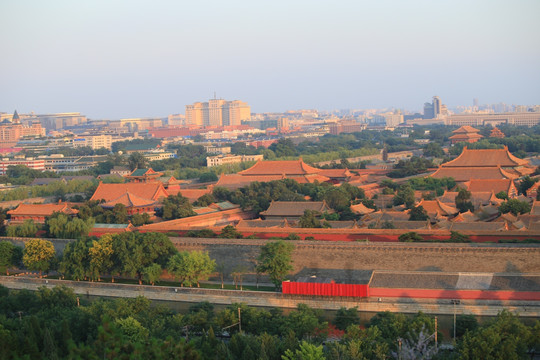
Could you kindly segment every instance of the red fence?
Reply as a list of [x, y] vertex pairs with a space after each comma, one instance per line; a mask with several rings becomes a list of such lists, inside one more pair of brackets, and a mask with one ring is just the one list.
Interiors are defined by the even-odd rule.
[[287, 282], [282, 282], [282, 293], [287, 294], [314, 295], [321, 296], [331, 296], [354, 297], [369, 297], [369, 288], [367, 284], [359, 285], [361, 284], [348, 284], [326, 283], [316, 283], [294, 282]]

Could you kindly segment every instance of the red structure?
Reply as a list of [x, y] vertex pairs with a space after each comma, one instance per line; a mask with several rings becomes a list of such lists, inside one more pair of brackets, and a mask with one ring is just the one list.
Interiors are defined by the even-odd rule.
[[329, 296], [352, 297], [369, 297], [369, 284], [340, 284], [333, 282], [328, 283], [306, 282], [293, 282], [287, 281], [282, 283], [282, 292], [285, 294], [312, 295], [319, 296]]

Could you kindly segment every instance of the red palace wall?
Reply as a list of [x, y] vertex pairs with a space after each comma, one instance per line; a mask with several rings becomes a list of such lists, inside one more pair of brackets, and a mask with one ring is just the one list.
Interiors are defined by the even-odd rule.
[[352, 284], [318, 283], [291, 282], [287, 281], [282, 283], [282, 293], [287, 294], [323, 296], [354, 297], [370, 297], [374, 298], [379, 297], [408, 298], [454, 299], [473, 300], [497, 300], [506, 301], [511, 300], [540, 301], [540, 292], [506, 291], [470, 290], [451, 290], [429, 289], [405, 289], [383, 288], [370, 288], [368, 284]]

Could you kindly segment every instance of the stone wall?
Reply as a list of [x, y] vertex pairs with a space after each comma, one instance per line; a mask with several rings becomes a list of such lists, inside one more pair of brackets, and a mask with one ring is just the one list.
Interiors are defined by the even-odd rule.
[[[366, 271], [377, 270], [416, 271], [488, 272], [506, 272], [517, 273], [540, 272], [540, 246], [532, 244], [446, 244], [426, 243], [422, 244], [400, 243], [346, 243], [311, 241], [289, 241], [296, 246], [293, 255], [294, 267], [293, 276], [310, 276], [329, 277], [346, 282], [354, 282], [359, 278], [364, 278]], [[261, 247], [269, 240], [226, 239], [172, 238], [173, 243], [178, 250], [205, 250], [218, 263], [224, 264], [227, 279], [231, 280], [230, 274], [235, 268], [242, 267], [253, 270]], [[256, 280], [254, 275], [248, 275], [245, 280], [251, 282]]]
[[235, 303], [244, 303], [250, 306], [291, 308], [295, 308], [302, 303], [314, 308], [330, 310], [337, 310], [341, 307], [351, 308], [358, 307], [359, 311], [372, 312], [387, 311], [405, 313], [416, 313], [420, 311], [429, 314], [459, 314], [464, 313], [482, 316], [494, 316], [504, 309], [518, 314], [522, 317], [540, 317], [540, 307], [534, 302], [513, 302], [470, 300], [463, 300], [457, 308], [447, 300], [423, 299], [382, 299], [305, 296], [292, 295], [270, 292], [261, 292], [188, 288], [179, 288], [156, 286], [144, 286], [120, 284], [80, 282], [72, 281], [0, 276], [0, 284], [11, 289], [19, 289], [36, 290], [44, 286], [50, 288], [60, 285], [66, 286], [73, 289], [75, 293], [81, 296], [119, 297], [132, 298], [139, 296], [144, 296], [151, 300], [195, 303], [205, 301], [215, 304], [228, 305]]

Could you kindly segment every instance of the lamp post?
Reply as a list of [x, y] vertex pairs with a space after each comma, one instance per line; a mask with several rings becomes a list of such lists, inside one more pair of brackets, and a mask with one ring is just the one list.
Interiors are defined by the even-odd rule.
[[460, 304], [460, 300], [457, 299], [453, 299], [452, 301], [453, 307], [453, 338], [455, 343], [456, 335], [456, 305], [459, 304]]

